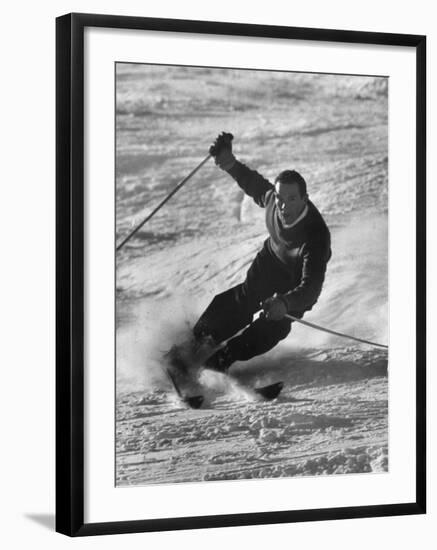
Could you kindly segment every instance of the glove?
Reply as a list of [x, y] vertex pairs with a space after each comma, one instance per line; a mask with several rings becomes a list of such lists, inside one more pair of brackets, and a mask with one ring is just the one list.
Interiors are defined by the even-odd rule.
[[271, 321], [278, 321], [284, 318], [288, 311], [286, 302], [284, 298], [280, 295], [275, 294], [274, 296], [269, 298], [262, 303], [263, 313], [264, 318]]
[[233, 135], [229, 133], [222, 132], [216, 139], [209, 149], [209, 153], [214, 157], [215, 163], [220, 168], [223, 170], [229, 170], [235, 164], [236, 160], [235, 156], [232, 153], [232, 143]]

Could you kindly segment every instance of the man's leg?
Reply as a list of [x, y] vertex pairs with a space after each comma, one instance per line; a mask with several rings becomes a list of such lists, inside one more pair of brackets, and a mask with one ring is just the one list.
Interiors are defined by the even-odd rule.
[[240, 284], [220, 294], [216, 295], [199, 319], [193, 329], [194, 337], [199, 340], [206, 336], [212, 337], [216, 345], [228, 339], [248, 325], [252, 321], [254, 312], [250, 310], [244, 286], [244, 284]]
[[228, 341], [225, 346], [218, 350], [206, 361], [205, 366], [214, 370], [226, 372], [235, 361], [244, 361], [265, 353], [277, 345], [278, 342], [285, 338], [290, 333], [292, 321], [286, 318], [279, 321], [271, 321], [260, 317], [253, 322], [240, 334]]
[[214, 297], [193, 328], [193, 339], [179, 346], [174, 346], [169, 354], [169, 362], [180, 370], [186, 370], [188, 366], [206, 360], [218, 345], [232, 337], [246, 327], [252, 322], [254, 314], [260, 309], [260, 303], [274, 292], [269, 286], [269, 282], [273, 280], [272, 275], [272, 270], [269, 265], [270, 258], [264, 247], [257, 255], [249, 269], [244, 282]]
[[228, 341], [226, 345], [234, 361], [243, 361], [265, 353], [274, 347], [290, 333], [292, 321], [287, 318], [277, 321], [271, 321], [261, 317], [252, 323], [239, 335]]
[[200, 339], [204, 336], [211, 336], [217, 344], [229, 339], [252, 322], [253, 316], [260, 308], [260, 302], [273, 294], [275, 287], [275, 274], [276, 266], [265, 246], [256, 256], [248, 271], [244, 282], [214, 297], [195, 325], [193, 331], [195, 338]]
[[[280, 321], [270, 321], [260, 318], [252, 322], [254, 314], [260, 309], [260, 302], [271, 296], [276, 292], [283, 293], [291, 289], [292, 279], [291, 275], [278, 264], [277, 260], [273, 258], [265, 246], [257, 256], [248, 272], [247, 277], [243, 285], [239, 285], [235, 303], [236, 307], [233, 313], [231, 307], [227, 311], [227, 315], [223, 316], [224, 326], [217, 343], [228, 340], [225, 346], [218, 350], [206, 361], [205, 366], [218, 370], [226, 371], [233, 362], [239, 360], [246, 360], [269, 351], [281, 340], [287, 336], [291, 328], [291, 321], [285, 318]], [[222, 295], [209, 306], [216, 305], [220, 312]], [[294, 316], [301, 317], [303, 313], [293, 312]], [[247, 326], [241, 334], [235, 335]], [[238, 305], [245, 304], [241, 309]]]

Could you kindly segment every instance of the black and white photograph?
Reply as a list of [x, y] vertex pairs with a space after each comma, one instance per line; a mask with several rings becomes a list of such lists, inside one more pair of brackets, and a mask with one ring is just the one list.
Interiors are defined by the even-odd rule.
[[389, 182], [388, 123], [389, 79], [383, 76], [314, 73], [121, 62], [115, 63], [115, 371], [116, 383], [115, 438], [115, 487], [183, 483], [341, 475], [374, 475], [389, 472], [388, 385], [389, 305], [388, 250]]
[[55, 3], [7, 3], [2, 32], [2, 144], [3, 295], [2, 386], [2, 539], [4, 547], [66, 550], [103, 549], [215, 550], [289, 548], [301, 550], [375, 550], [388, 543], [397, 550], [431, 549], [437, 534], [437, 477], [430, 472], [436, 462], [437, 354], [432, 338], [437, 322], [436, 216], [431, 212], [437, 201], [437, 133], [431, 122], [437, 88], [437, 32], [430, 1], [416, 0], [413, 9], [401, 10], [395, 0], [365, 2], [362, 8], [346, 0], [299, 2], [212, 2], [59, 0]]

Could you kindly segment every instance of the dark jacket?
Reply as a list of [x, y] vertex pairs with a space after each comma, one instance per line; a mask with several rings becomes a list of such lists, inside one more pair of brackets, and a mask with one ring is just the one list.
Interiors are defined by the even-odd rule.
[[256, 171], [250, 169], [238, 160], [228, 172], [236, 181], [246, 194], [252, 197], [257, 204], [266, 209], [266, 224], [270, 235], [266, 242], [268, 248], [272, 255], [289, 273], [291, 278], [290, 291], [283, 295], [289, 312], [302, 312], [311, 309], [318, 299], [323, 285], [327, 264], [331, 256], [330, 233], [328, 228], [320, 213], [311, 201], [308, 201], [308, 211], [304, 218], [291, 228], [283, 227], [277, 211], [274, 193], [274, 186]]

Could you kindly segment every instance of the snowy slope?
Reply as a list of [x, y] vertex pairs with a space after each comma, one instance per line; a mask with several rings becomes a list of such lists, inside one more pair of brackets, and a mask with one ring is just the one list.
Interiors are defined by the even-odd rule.
[[387, 391], [386, 358], [384, 353], [366, 353], [353, 347], [292, 358], [288, 357], [269, 365], [268, 373], [254, 370], [243, 380], [257, 378], [264, 380], [285, 379], [289, 384], [275, 402], [256, 402], [236, 383], [231, 384], [219, 374], [210, 375], [209, 386], [214, 386], [216, 393], [210, 390], [212, 404], [199, 411], [186, 410], [163, 389], [154, 391], [124, 393], [119, 396], [117, 407], [117, 461], [118, 481], [120, 485], [207, 480], [241, 479], [303, 475], [378, 472], [387, 470]]
[[[185, 410], [175, 397], [161, 368], [163, 353], [175, 342], [184, 341], [194, 321], [215, 294], [240, 282], [266, 236], [262, 210], [246, 197], [233, 181], [210, 162], [117, 254], [117, 365], [116, 457], [118, 485], [190, 481], [380, 471], [388, 470], [387, 383], [387, 353], [296, 325], [287, 339], [266, 355], [232, 367], [233, 383], [216, 374], [204, 375], [208, 400], [201, 411]], [[117, 237], [120, 241], [206, 154], [210, 142], [220, 130], [234, 132], [234, 149], [239, 158], [271, 179], [283, 168], [297, 168], [307, 179], [310, 197], [325, 217], [332, 231], [333, 253], [320, 301], [304, 319], [360, 337], [387, 343], [387, 81], [381, 78], [254, 72], [118, 64], [117, 71]], [[278, 401], [260, 404], [238, 384], [266, 383], [283, 379], [287, 384]]]

